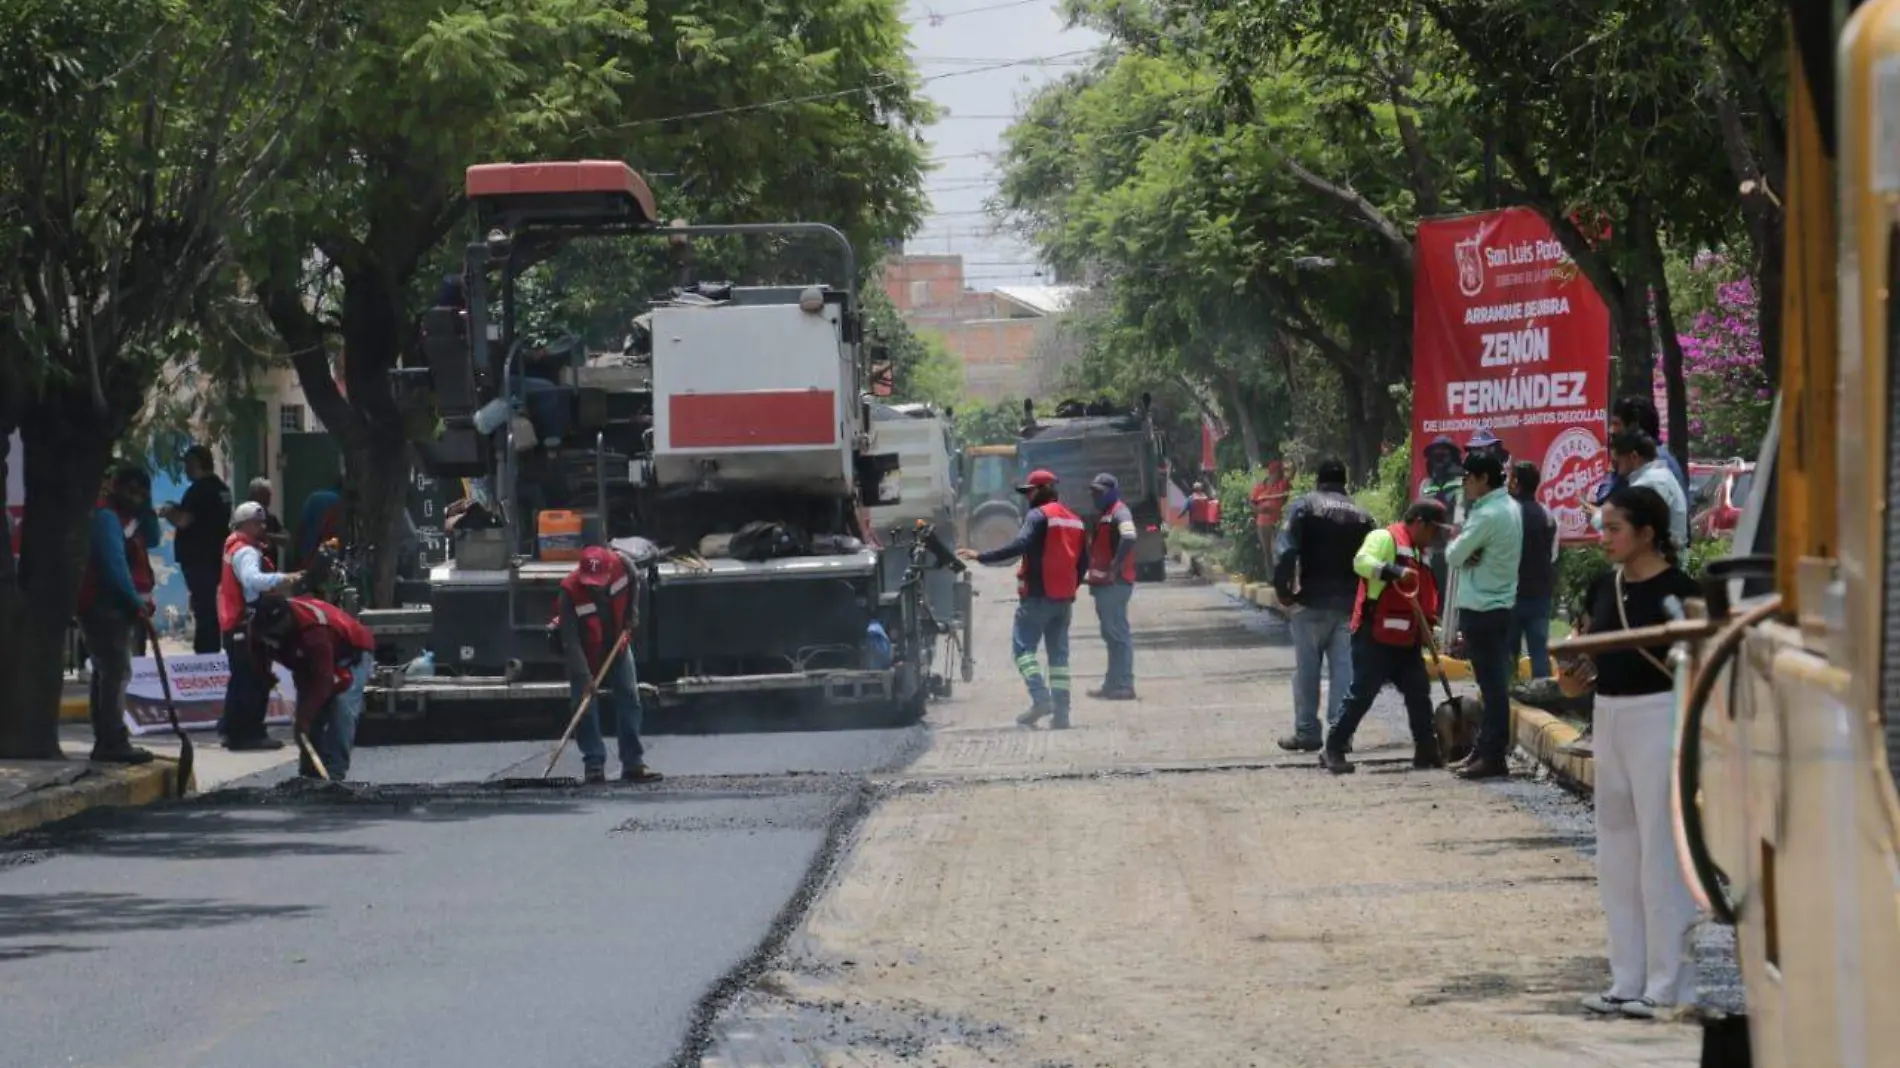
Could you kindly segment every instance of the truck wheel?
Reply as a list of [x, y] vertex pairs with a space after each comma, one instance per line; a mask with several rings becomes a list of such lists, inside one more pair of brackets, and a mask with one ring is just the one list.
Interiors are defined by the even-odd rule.
[[1166, 580], [1166, 565], [1165, 560], [1159, 560], [1148, 563], [1137, 564], [1137, 580], [1141, 582], [1161, 582]]
[[992, 515], [980, 519], [972, 525], [969, 533], [970, 547], [979, 552], [990, 551], [1006, 544], [1014, 537], [1020, 527], [1020, 521], [999, 515]]

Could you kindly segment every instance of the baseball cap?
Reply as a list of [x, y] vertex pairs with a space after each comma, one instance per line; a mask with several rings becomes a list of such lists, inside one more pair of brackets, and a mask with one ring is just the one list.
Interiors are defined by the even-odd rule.
[[1115, 491], [1119, 489], [1119, 483], [1115, 476], [1110, 473], [1104, 472], [1095, 476], [1091, 481], [1091, 487], [1106, 491]]
[[247, 522], [263, 522], [267, 520], [268, 513], [264, 506], [256, 502], [247, 501], [237, 506], [233, 511], [230, 523], [232, 530]]
[[1501, 440], [1494, 435], [1488, 427], [1479, 429], [1467, 443], [1466, 449], [1478, 449], [1489, 448], [1501, 445]]
[[1031, 472], [1023, 483], [1016, 487], [1017, 492], [1024, 493], [1036, 488], [1057, 486], [1058, 482], [1057, 476], [1052, 472], [1045, 469], [1038, 469]]
[[599, 546], [589, 546], [582, 551], [576, 571], [579, 580], [582, 584], [592, 586], [606, 586], [614, 579], [614, 561], [612, 551]]

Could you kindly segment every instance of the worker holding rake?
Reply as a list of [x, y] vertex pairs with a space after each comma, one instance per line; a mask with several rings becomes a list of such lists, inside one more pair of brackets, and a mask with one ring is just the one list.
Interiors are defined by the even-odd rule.
[[617, 551], [599, 545], [585, 548], [575, 569], [561, 581], [555, 624], [564, 655], [573, 699], [580, 707], [572, 729], [582, 755], [585, 784], [605, 782], [606, 748], [600, 724], [599, 705], [605, 705], [615, 713], [622, 782], [645, 783], [659, 782], [663, 776], [646, 765], [639, 731], [643, 718], [633, 657], [628, 645], [638, 621], [638, 573]]

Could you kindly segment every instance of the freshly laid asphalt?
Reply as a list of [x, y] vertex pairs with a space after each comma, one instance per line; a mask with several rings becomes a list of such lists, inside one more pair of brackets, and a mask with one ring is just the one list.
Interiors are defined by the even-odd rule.
[[[189, 802], [88, 817], [41, 835], [0, 843], [0, 1062], [11, 1068], [89, 1065], [213, 1068], [434, 1068], [551, 1064], [635, 1068], [668, 1064], [696, 1042], [722, 995], [740, 984], [824, 871], [822, 860], [865, 807], [865, 773], [900, 765], [921, 741], [922, 729], [651, 738], [649, 759], [670, 775], [661, 787], [502, 789], [498, 780], [538, 776], [548, 743], [433, 745], [358, 750], [354, 794], [289, 782], [284, 768]], [[578, 772], [570, 752], [560, 772]]]

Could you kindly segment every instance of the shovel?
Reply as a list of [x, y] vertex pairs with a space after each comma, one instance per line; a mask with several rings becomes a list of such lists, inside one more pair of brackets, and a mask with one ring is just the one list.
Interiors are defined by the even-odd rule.
[[156, 629], [151, 619], [145, 618], [142, 623], [151, 646], [165, 701], [169, 724], [181, 745], [177, 771], [176, 796], [181, 798], [185, 796], [193, 780], [195, 757], [193, 743], [179, 721], [168, 671]]
[[1454, 763], [1468, 756], [1474, 744], [1478, 725], [1482, 719], [1482, 705], [1469, 698], [1460, 698], [1452, 692], [1432, 628], [1416, 598], [1418, 580], [1414, 577], [1412, 589], [1408, 590], [1401, 584], [1400, 591], [1407, 599], [1424, 636], [1434, 669], [1440, 681], [1446, 699], [1434, 708], [1434, 731], [1438, 739], [1441, 757], [1448, 763]]

